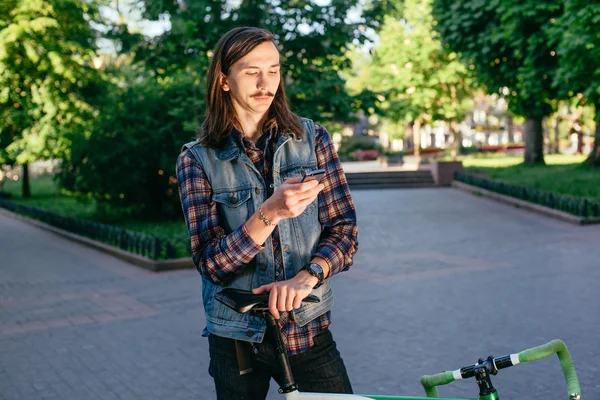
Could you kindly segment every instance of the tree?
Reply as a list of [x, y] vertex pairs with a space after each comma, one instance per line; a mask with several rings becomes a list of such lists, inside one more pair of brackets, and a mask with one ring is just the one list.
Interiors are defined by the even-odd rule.
[[[168, 216], [180, 214], [175, 175], [175, 161], [182, 145], [195, 137], [204, 114], [205, 78], [213, 50], [219, 38], [234, 26], [251, 25], [267, 28], [275, 34], [282, 47], [283, 77], [286, 81], [286, 93], [300, 115], [320, 120], [349, 120], [353, 100], [344, 90], [344, 82], [338, 71], [347, 64], [346, 50], [348, 42], [366, 40], [364, 29], [376, 23], [376, 18], [367, 16], [357, 23], [349, 23], [344, 18], [350, 8], [357, 4], [357, 0], [334, 0], [324, 7], [305, 1], [281, 4], [265, 0], [243, 1], [237, 7], [224, 0], [146, 0], [135, 3], [142, 6], [143, 18], [156, 20], [168, 13], [172, 28], [158, 37], [150, 38], [131, 32], [123, 25], [114, 26], [106, 37], [115, 40], [121, 56], [131, 54], [133, 61], [118, 68], [109, 67], [105, 72], [116, 86], [103, 102], [101, 113], [91, 135], [78, 136], [71, 156], [64, 159], [61, 180], [63, 185], [83, 197], [94, 197], [100, 205], [114, 206], [140, 214]], [[311, 27], [308, 31], [300, 25]]]
[[162, 85], [153, 77], [126, 69], [121, 73], [130, 75], [112, 86], [100, 105], [101, 112], [95, 122], [90, 135], [78, 135], [74, 137], [71, 152], [65, 157], [59, 176], [61, 186], [82, 198], [93, 198], [98, 204], [97, 216], [106, 221], [110, 218], [137, 217], [169, 218], [181, 213], [175, 174], [175, 160], [183, 144], [193, 140], [194, 132], [182, 126], [184, 122], [180, 117], [179, 96], [194, 97], [193, 85], [181, 79], [178, 84]]
[[69, 151], [71, 134], [80, 129], [85, 129], [89, 121], [93, 118], [94, 110], [89, 101], [95, 97], [98, 91], [98, 76], [91, 64], [94, 53], [96, 35], [90, 26], [89, 19], [97, 15], [97, 5], [94, 1], [72, 0], [5, 0], [0, 6], [0, 122], [0, 163], [23, 165], [23, 197], [30, 197], [27, 164], [37, 159], [59, 157]]
[[534, 0], [494, 0], [490, 1], [468, 0], [433, 0], [433, 13], [437, 22], [436, 28], [441, 34], [445, 46], [459, 53], [475, 72], [476, 78], [492, 92], [497, 92], [506, 87], [509, 91], [509, 108], [515, 115], [525, 116], [525, 163], [544, 163], [542, 119], [552, 112], [552, 100], [557, 99], [557, 92], [552, 82], [558, 63], [556, 49], [558, 38], [550, 28], [550, 21], [562, 15], [562, 1], [552, 0], [541, 2]]
[[459, 144], [457, 124], [471, 107], [471, 96], [472, 92], [470, 72], [458, 59], [456, 53], [445, 51], [440, 43], [439, 36], [433, 29], [434, 22], [431, 13], [431, 2], [427, 0], [405, 0], [401, 16], [387, 16], [379, 33], [381, 40], [373, 52], [371, 60], [363, 64], [356, 77], [349, 82], [350, 87], [357, 91], [367, 89], [378, 93], [384, 115], [395, 123], [406, 122], [413, 124], [414, 155], [420, 156], [420, 127], [429, 121], [442, 120], [447, 123], [454, 137], [455, 147]]
[[145, 0], [144, 17], [155, 20], [166, 13], [171, 16], [172, 29], [156, 40], [142, 41], [136, 49], [137, 59], [143, 62], [159, 76], [171, 76], [185, 72], [204, 76], [208, 68], [208, 60], [219, 38], [226, 32], [236, 26], [255, 26], [265, 28], [274, 34], [282, 50], [283, 66], [283, 77], [286, 81], [286, 92], [296, 112], [307, 117], [320, 120], [339, 121], [351, 120], [353, 99], [344, 90], [344, 80], [339, 72], [349, 67], [350, 61], [346, 54], [350, 44], [360, 44], [368, 40], [367, 30], [378, 27], [382, 14], [382, 2], [375, 1], [367, 7], [363, 5], [363, 15], [358, 21], [352, 22], [347, 19], [348, 12], [360, 2], [356, 0], [334, 0], [324, 5], [304, 0], [285, 2], [266, 0], [242, 0], [238, 7], [225, 0], [189, 0], [183, 1]]
[[591, 103], [595, 108], [595, 119], [596, 123], [594, 139], [594, 147], [587, 160], [590, 165], [600, 167], [600, 69], [594, 67], [600, 58], [600, 4], [579, 0], [567, 0], [564, 4], [564, 14], [552, 22], [554, 34], [561, 38], [556, 50], [560, 57], [560, 64], [553, 82], [562, 97], [571, 97], [575, 94], [579, 93], [583, 95], [578, 98], [579, 104]]

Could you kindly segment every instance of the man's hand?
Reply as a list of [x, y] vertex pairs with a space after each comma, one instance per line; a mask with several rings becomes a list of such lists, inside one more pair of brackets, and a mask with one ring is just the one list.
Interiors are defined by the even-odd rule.
[[281, 219], [293, 218], [301, 214], [306, 208], [310, 204], [316, 199], [320, 191], [324, 190], [324, 185], [314, 180], [306, 182], [300, 183], [302, 178], [298, 177], [288, 179], [265, 201], [261, 207], [267, 218], [276, 225]]
[[253, 289], [253, 294], [259, 294], [267, 292], [270, 293], [269, 300], [269, 309], [275, 320], [280, 318], [279, 312], [290, 311], [299, 308], [303, 299], [309, 295], [314, 287], [318, 283], [318, 279], [307, 272], [303, 270], [298, 273], [294, 278], [283, 281], [275, 282]]

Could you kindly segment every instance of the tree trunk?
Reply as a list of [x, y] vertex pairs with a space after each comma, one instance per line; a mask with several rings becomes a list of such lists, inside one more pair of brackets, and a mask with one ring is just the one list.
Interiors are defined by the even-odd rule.
[[544, 164], [543, 147], [543, 137], [542, 120], [539, 118], [528, 117], [524, 124], [525, 138], [525, 155], [524, 162], [530, 164]]
[[561, 120], [562, 120], [559, 115], [557, 115], [554, 130], [554, 138], [553, 149], [553, 153], [557, 154], [560, 150], [559, 140], [560, 134], [559, 128]]
[[408, 150], [414, 147], [413, 138], [413, 123], [406, 123], [404, 127], [404, 148]]
[[414, 152], [414, 156], [419, 157], [420, 157], [421, 153], [421, 131], [420, 133], [422, 121], [418, 119], [414, 121], [413, 128], [413, 134]]
[[543, 152], [545, 153], [549, 153], [550, 151], [550, 142], [549, 123], [548, 118], [544, 118], [542, 121], [543, 139]]
[[507, 122], [508, 142], [510, 143], [514, 143], [514, 124], [513, 119], [511, 115], [510, 114], [507, 118]]
[[576, 154], [583, 154], [583, 132], [580, 128], [580, 130], [576, 131], [577, 137], [577, 143], [576, 150]]
[[454, 120], [450, 120], [452, 121], [449, 121], [449, 129], [453, 138], [452, 148], [451, 151], [451, 155], [453, 160], [456, 161], [456, 157], [460, 154], [461, 143], [461, 134], [460, 129], [456, 129], [456, 125]]
[[29, 177], [28, 163], [26, 163], [22, 165], [22, 190], [23, 198], [31, 198], [30, 182]]
[[[593, 148], [586, 161], [586, 162], [595, 167], [600, 167], [600, 114], [599, 116], [600, 111], [597, 111], [596, 120], [596, 124], [594, 138], [594, 144]], [[596, 109], [598, 110], [599, 108], [597, 105]]]

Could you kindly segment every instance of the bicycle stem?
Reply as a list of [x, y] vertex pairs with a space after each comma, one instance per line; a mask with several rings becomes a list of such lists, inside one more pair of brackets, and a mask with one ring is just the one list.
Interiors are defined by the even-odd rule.
[[297, 390], [297, 385], [295, 384], [288, 357], [287, 352], [277, 321], [268, 310], [266, 311], [262, 311], [262, 315], [267, 324], [267, 329], [271, 331], [272, 336], [275, 340], [275, 349], [276, 357], [280, 366], [280, 370], [282, 373], [282, 381], [278, 391], [283, 394], [295, 391]]

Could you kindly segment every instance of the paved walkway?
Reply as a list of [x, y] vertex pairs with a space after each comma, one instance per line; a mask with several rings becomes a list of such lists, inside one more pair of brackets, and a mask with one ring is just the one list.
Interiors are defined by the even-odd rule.
[[[332, 328], [357, 393], [422, 395], [419, 376], [460, 367], [492, 354], [498, 356], [560, 338], [569, 345], [581, 379], [584, 399], [600, 399], [598, 331], [600, 327], [600, 306], [597, 294], [600, 283], [600, 226], [577, 227], [447, 188], [353, 192], [359, 216], [360, 249], [352, 269], [334, 278], [336, 298]], [[200, 336], [203, 325], [200, 280], [195, 270], [152, 274], [0, 214], [0, 399], [129, 400], [215, 399], [212, 382], [208, 374], [207, 341]], [[505, 370], [493, 379], [501, 398], [562, 399], [566, 397], [558, 361], [554, 358]], [[475, 381], [461, 381], [440, 390], [442, 396], [478, 397]], [[279, 399], [274, 387], [270, 399]]]

